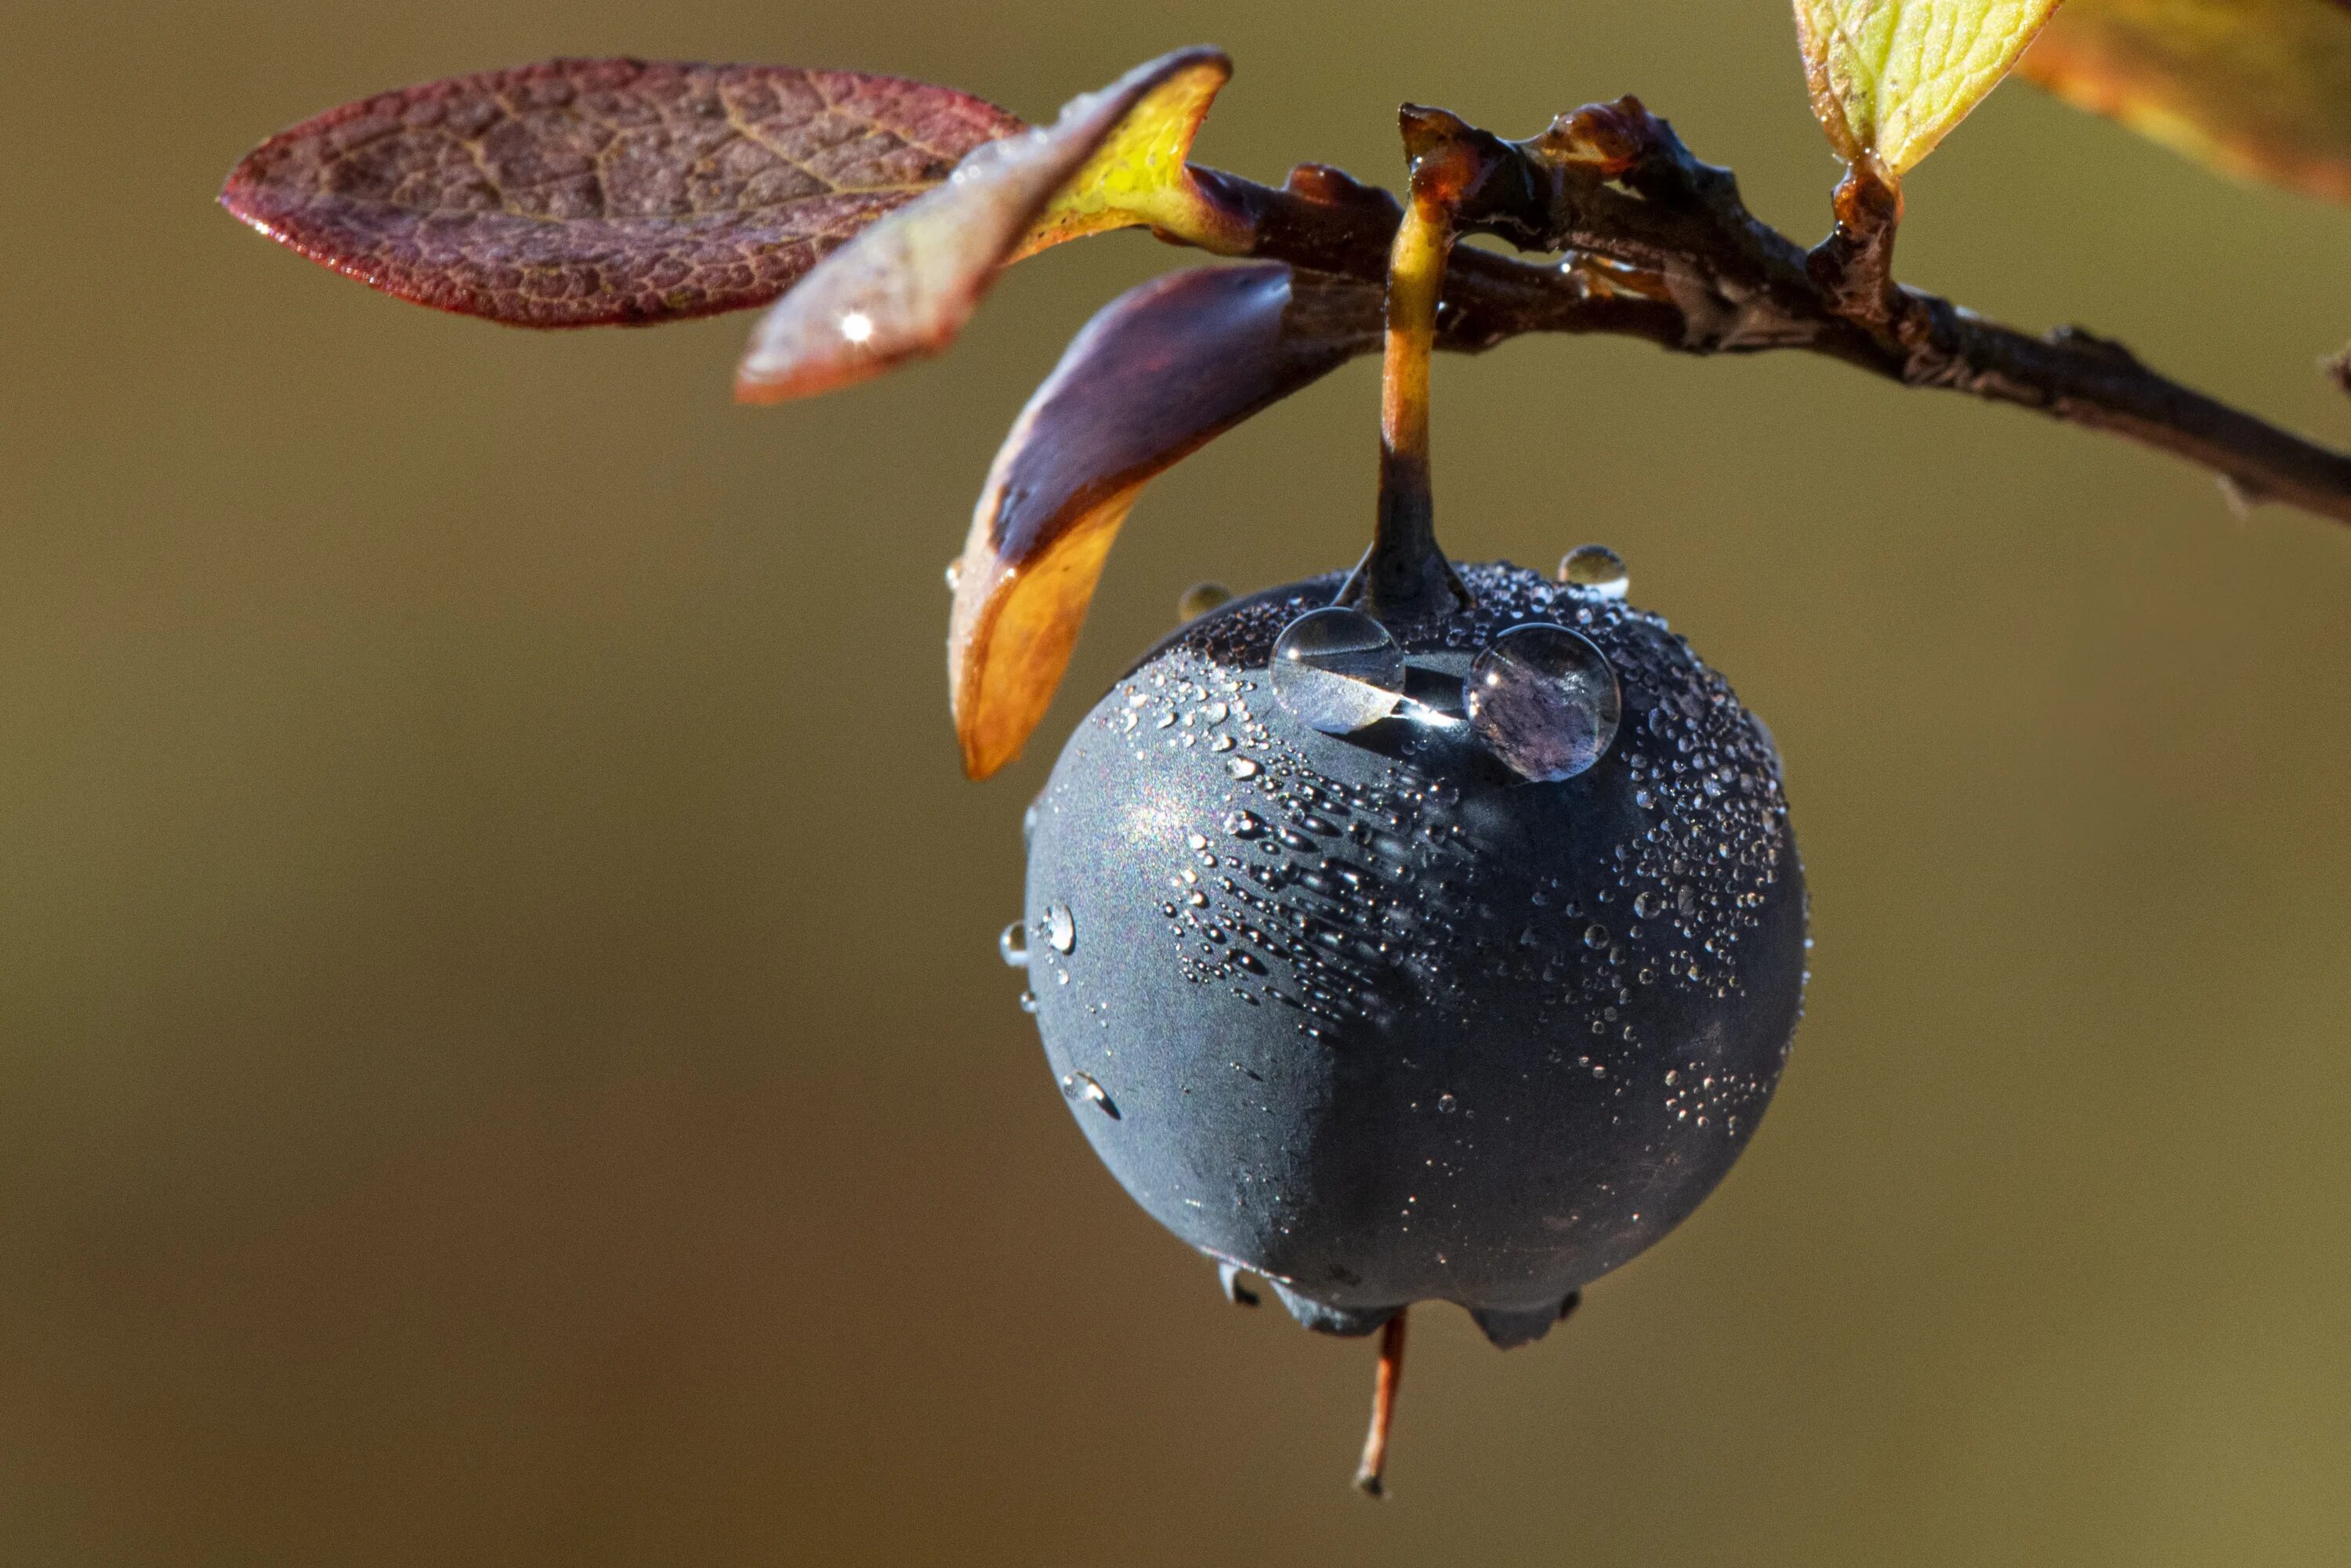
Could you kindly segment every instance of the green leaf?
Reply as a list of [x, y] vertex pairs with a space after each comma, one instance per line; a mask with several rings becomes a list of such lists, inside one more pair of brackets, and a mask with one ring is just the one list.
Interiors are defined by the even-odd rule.
[[2263, 181], [2329, 200], [2351, 203], [2351, 6], [2339, 0], [2071, 0], [2022, 63], [2023, 76], [2081, 108], [2106, 116], [2206, 164], [2242, 179]]
[[2058, 0], [1793, 0], [1813, 109], [1837, 153], [1849, 162], [1873, 162], [1894, 182], [1925, 157], [2004, 77], [2056, 8]]

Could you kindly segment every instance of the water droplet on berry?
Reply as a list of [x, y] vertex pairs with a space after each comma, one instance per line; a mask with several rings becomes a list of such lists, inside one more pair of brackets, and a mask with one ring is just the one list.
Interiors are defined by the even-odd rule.
[[1006, 925], [999, 935], [998, 947], [1001, 958], [1008, 967], [1024, 969], [1029, 962], [1026, 943], [1026, 929], [1023, 922], [1016, 921]]
[[1048, 904], [1045, 914], [1045, 930], [1049, 943], [1055, 951], [1066, 955], [1073, 950], [1075, 936], [1074, 920], [1071, 911], [1064, 904]]
[[1276, 699], [1303, 723], [1326, 734], [1348, 734], [1374, 723], [1392, 713], [1405, 684], [1405, 661], [1402, 648], [1384, 626], [1370, 616], [1350, 609], [1333, 607], [1311, 612], [1289, 624], [1273, 647], [1270, 674]]
[[1192, 585], [1180, 596], [1177, 610], [1179, 620], [1188, 622], [1222, 606], [1233, 598], [1231, 591], [1219, 582], [1204, 581]]
[[1623, 599], [1629, 587], [1627, 568], [1622, 557], [1605, 545], [1587, 544], [1570, 551], [1562, 560], [1558, 571], [1559, 580], [1570, 586], [1586, 589], [1603, 598]]
[[1464, 706], [1473, 727], [1495, 756], [1528, 780], [1541, 782], [1571, 779], [1589, 769], [1604, 755], [1615, 735], [1622, 712], [1616, 678], [1604, 655], [1589, 640], [1562, 625], [1538, 622], [1508, 630], [1478, 655], [1464, 684]]

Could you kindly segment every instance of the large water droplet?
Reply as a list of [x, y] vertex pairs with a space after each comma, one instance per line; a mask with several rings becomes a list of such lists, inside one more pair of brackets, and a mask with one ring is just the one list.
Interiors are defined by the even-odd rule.
[[1057, 903], [1047, 905], [1044, 917], [1045, 932], [1049, 943], [1055, 951], [1066, 955], [1073, 950], [1075, 937], [1074, 916], [1066, 905]]
[[1026, 943], [1027, 931], [1024, 923], [1016, 920], [1005, 926], [999, 935], [999, 954], [1007, 967], [1025, 968], [1029, 962]]
[[1285, 708], [1312, 728], [1330, 734], [1350, 734], [1392, 714], [1405, 686], [1405, 663], [1402, 647], [1379, 622], [1357, 611], [1334, 607], [1308, 612], [1287, 626], [1275, 643], [1270, 674], [1274, 695]]
[[1478, 655], [1464, 684], [1464, 707], [1477, 734], [1500, 760], [1531, 781], [1556, 781], [1575, 777], [1596, 764], [1614, 740], [1622, 713], [1618, 684], [1605, 656], [1589, 640], [1563, 626], [1538, 622], [1507, 631]]
[[1623, 599], [1628, 591], [1628, 572], [1623, 558], [1605, 545], [1589, 544], [1578, 547], [1562, 558], [1557, 576], [1563, 584], [1586, 589], [1604, 598]]

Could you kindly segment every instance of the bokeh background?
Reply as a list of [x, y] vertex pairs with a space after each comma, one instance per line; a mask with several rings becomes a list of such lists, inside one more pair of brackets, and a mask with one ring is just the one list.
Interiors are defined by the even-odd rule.
[[[1777, 730], [1816, 903], [1811, 1012], [1776, 1108], [1720, 1195], [1544, 1344], [1499, 1355], [1450, 1310], [1421, 1314], [1388, 1507], [1349, 1490], [1370, 1350], [1221, 1305], [1209, 1271], [1127, 1203], [1071, 1126], [993, 941], [1018, 906], [1019, 813], [1073, 718], [1203, 577], [1250, 589], [1351, 561], [1369, 526], [1376, 381], [1362, 363], [1222, 442], [1154, 487], [1114, 559], [1062, 699], [1027, 760], [985, 787], [961, 780], [944, 710], [942, 581], [995, 441], [1093, 305], [1179, 256], [1136, 235], [1066, 248], [1016, 271], [952, 358], [816, 404], [751, 412], [727, 401], [741, 317], [644, 332], [528, 335], [402, 306], [274, 250], [209, 205], [229, 164], [274, 128], [387, 85], [561, 53], [787, 60], [898, 71], [965, 86], [1033, 116], [1167, 46], [1218, 41], [1241, 61], [1201, 156], [1263, 179], [1308, 156], [1393, 179], [1395, 102], [1437, 101], [1513, 135], [1583, 99], [1636, 90], [1796, 234], [1820, 232], [1834, 169], [1808, 115], [1782, 5], [1163, 0], [1154, 5], [733, 0], [26, 5], [0, 53], [8, 179], [0, 396], [0, 1558], [16, 1564], [1394, 1563], [2307, 1563], [2351, 1558], [2351, 532], [2289, 512], [2235, 517], [2202, 476], [2108, 439], [1792, 357], [1700, 363], [1618, 341], [1526, 341], [1438, 370], [1440, 509], [1456, 550], [1539, 564], [1598, 538]], [[2076, 319], [2273, 418], [2351, 441], [2351, 409], [2313, 367], [2351, 333], [2351, 214], [2228, 184], [2014, 84], [1911, 182], [1905, 275], [2030, 327]]]

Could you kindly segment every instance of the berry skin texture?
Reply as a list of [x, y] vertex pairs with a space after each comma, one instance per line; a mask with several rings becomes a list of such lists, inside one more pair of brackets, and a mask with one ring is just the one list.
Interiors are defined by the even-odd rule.
[[[1160, 1223], [1220, 1264], [1260, 1274], [1309, 1328], [1361, 1335], [1421, 1299], [1458, 1302], [1500, 1346], [1540, 1338], [1581, 1286], [1630, 1260], [1685, 1218], [1721, 1180], [1753, 1133], [1786, 1060], [1805, 980], [1805, 892], [1770, 736], [1662, 621], [1606, 594], [1500, 564], [1460, 569], [1479, 607], [1431, 623], [1393, 628], [1409, 664], [1399, 715], [1342, 736], [1310, 728], [1275, 699], [1267, 663], [1283, 628], [1332, 599], [1335, 575], [1235, 601], [1185, 624], [1114, 685], [1079, 725], [1032, 811], [1025, 920], [1030, 989], [1050, 1065], [1080, 1126], [1116, 1178]], [[1566, 779], [1531, 783], [1500, 761], [1463, 716], [1462, 681], [1479, 653], [1514, 625], [1569, 626], [1604, 653], [1621, 690], [1622, 725], [1595, 765]]]

